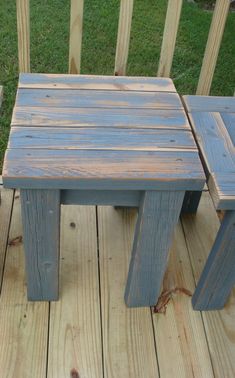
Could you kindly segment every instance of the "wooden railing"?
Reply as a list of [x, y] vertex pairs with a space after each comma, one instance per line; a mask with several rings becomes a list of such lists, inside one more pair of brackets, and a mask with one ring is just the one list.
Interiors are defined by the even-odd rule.
[[[231, 0], [217, 0], [216, 3], [203, 59], [196, 93], [202, 95], [209, 95], [219, 51]], [[180, 18], [183, 0], [168, 0], [168, 6], [167, 10], [159, 63], [157, 75], [166, 77], [170, 76]], [[128, 57], [129, 46], [133, 7], [134, 0], [120, 0], [120, 10], [116, 50], [114, 75], [125, 75]], [[71, 0], [70, 31], [69, 62], [69, 73], [77, 74], [80, 73], [81, 52], [82, 39], [83, 11], [84, 0]], [[18, 51], [19, 61], [19, 72], [30, 72], [30, 25], [29, 16], [30, 0], [16, 0], [17, 4]]]

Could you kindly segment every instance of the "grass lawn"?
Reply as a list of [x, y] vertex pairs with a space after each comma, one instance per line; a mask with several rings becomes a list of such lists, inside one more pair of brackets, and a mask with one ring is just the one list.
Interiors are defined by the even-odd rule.
[[[68, 69], [68, 49], [70, 0], [30, 0], [31, 8], [31, 72], [43, 72], [66, 73]], [[82, 73], [97, 74], [112, 74], [114, 69], [115, 49], [119, 10], [119, 0], [85, 0], [82, 61]], [[182, 14], [173, 64], [172, 77], [180, 94], [191, 94], [195, 93], [204, 50], [212, 15], [212, 13], [204, 10], [196, 5], [185, 1]], [[135, 0], [127, 74], [152, 76], [156, 75], [160, 51], [167, 1], [163, 0]], [[1, 163], [6, 146], [12, 110], [14, 102], [18, 76], [16, 17], [15, 0], [0, 0], [0, 84], [4, 86], [4, 99], [1, 116], [0, 159]], [[227, 22], [211, 92], [212, 95], [233, 95], [235, 86], [235, 45], [234, 41], [235, 27], [235, 13], [230, 12]]]

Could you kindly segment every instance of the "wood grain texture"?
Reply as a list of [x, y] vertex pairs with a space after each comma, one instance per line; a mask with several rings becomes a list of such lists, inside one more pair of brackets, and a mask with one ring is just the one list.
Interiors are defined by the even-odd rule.
[[[234, 320], [235, 312], [235, 297], [233, 292], [225, 308], [219, 311], [203, 312], [202, 314], [214, 371], [216, 377], [233, 377], [235, 374], [235, 367], [234, 363], [235, 357]], [[182, 217], [185, 236], [189, 251], [196, 283], [197, 283], [218, 231], [220, 224], [215, 212], [209, 193], [203, 193], [202, 197], [196, 217], [192, 215], [186, 214]]]
[[85, 149], [96, 150], [119, 150], [152, 151], [156, 151], [160, 149], [177, 150], [192, 150], [197, 151], [196, 145], [193, 137], [190, 131], [169, 130], [155, 129], [145, 129], [119, 128], [115, 127], [103, 128], [63, 128], [29, 127], [11, 127], [11, 137], [9, 141], [8, 148], [26, 148], [39, 149], [43, 148], [50, 149], [76, 149], [81, 150]]
[[3, 169], [3, 182], [6, 187], [54, 188], [63, 189], [117, 189], [130, 190], [138, 188], [140, 190], [150, 189], [189, 190], [200, 190], [204, 187], [205, 180], [200, 161], [197, 152], [193, 151], [134, 151], [82, 150], [60, 150], [38, 149], [11, 149], [6, 152], [5, 162]]
[[104, 378], [123, 377], [128, 377], [132, 378], [141, 377], [158, 377], [158, 370], [151, 319], [151, 314], [149, 308], [141, 308], [127, 309], [123, 300], [124, 288], [127, 274], [136, 216], [136, 210], [129, 211], [125, 210], [117, 211], [111, 207], [98, 207], [99, 246], [100, 260], [101, 302], [103, 337], [104, 369]]
[[158, 76], [168, 77], [170, 75], [172, 64], [175, 48], [176, 39], [177, 35], [182, 6], [183, 0], [174, 1], [176, 0], [168, 0], [168, 4], [166, 16], [165, 21], [164, 31], [160, 57], [158, 71]]
[[29, 0], [17, 0], [16, 2], [17, 18], [17, 22], [18, 44], [18, 52], [19, 68], [19, 72], [30, 72], [30, 15]]
[[59, 293], [59, 246], [60, 224], [60, 191], [36, 190], [21, 190], [22, 217], [24, 232], [24, 244], [26, 264], [27, 282], [28, 299], [36, 301], [57, 300]]
[[118, 29], [116, 49], [115, 63], [115, 67], [114, 72], [116, 76], [125, 75], [126, 71], [127, 62], [128, 58], [129, 46], [131, 27], [132, 19], [133, 6], [134, 0], [130, 0], [128, 1], [124, 0], [120, 0], [120, 9]]
[[156, 303], [160, 293], [163, 277], [166, 269], [169, 249], [171, 245], [175, 226], [177, 223], [185, 193], [181, 191], [176, 192], [146, 191], [143, 195], [140, 204], [133, 245], [132, 253], [129, 270], [125, 293], [125, 301], [128, 307], [143, 306], [152, 306]]
[[190, 96], [183, 96], [183, 99], [189, 112], [193, 112], [197, 111], [202, 112], [219, 112], [230, 113], [235, 112], [235, 97], [223, 96], [224, 97], [216, 96], [194, 96], [188, 95]]
[[223, 120], [225, 126], [229, 134], [229, 135], [235, 149], [235, 117], [235, 113], [222, 113], [220, 114]]
[[92, 90], [133, 91], [147, 91], [154, 92], [158, 91], [162, 92], [176, 92], [176, 89], [172, 80], [168, 78], [151, 77], [125, 76], [120, 77], [108, 75], [82, 75], [60, 74], [50, 74], [30, 73], [32, 74], [22, 73], [19, 77], [19, 88], [50, 89], [88, 89]]
[[178, 94], [174, 93], [161, 92], [142, 92], [134, 91], [130, 92], [122, 91], [97, 91], [69, 89], [60, 90], [60, 89], [49, 90], [43, 89], [19, 89], [16, 98], [16, 106], [35, 106], [58, 107], [66, 108], [67, 107], [83, 107], [88, 108], [92, 107], [105, 108], [132, 108], [173, 109], [182, 109], [182, 105]]
[[194, 291], [195, 287], [191, 265], [181, 223], [179, 222], [176, 227], [173, 244], [170, 251], [168, 266], [163, 283], [162, 293], [169, 293], [168, 297], [169, 301], [166, 305], [165, 313], [153, 314], [153, 320], [155, 335], [160, 374], [163, 377], [189, 378], [202, 377], [214, 377], [203, 323], [200, 313], [193, 311], [191, 303], [191, 297], [185, 293]]
[[60, 273], [61, 283], [61, 296], [60, 301], [51, 303], [50, 314], [50, 327], [49, 331], [50, 335], [48, 357], [48, 377], [55, 378], [72, 376], [71, 371], [77, 371], [79, 377], [90, 377], [99, 378], [103, 376], [102, 365], [102, 353], [101, 330], [99, 289], [96, 220], [96, 212], [94, 207], [63, 206], [61, 213], [61, 269]]
[[217, 0], [216, 2], [214, 11], [207, 42], [203, 60], [196, 93], [199, 95], [209, 95], [211, 85], [218, 56], [221, 42], [223, 35], [226, 21], [231, 1], [229, 0]]
[[212, 173], [211, 176], [208, 181], [208, 186], [216, 209], [221, 210], [235, 210], [235, 173], [227, 172], [229, 173], [217, 172], [215, 173], [217, 174]]
[[69, 54], [69, 74], [80, 74], [81, 54], [82, 39], [83, 17], [83, 8], [84, 0], [71, 0], [70, 24], [70, 31]]
[[132, 109], [112, 108], [74, 108], [42, 107], [29, 107], [15, 107], [13, 112], [12, 123], [13, 126], [53, 126], [58, 128], [67, 126], [70, 127], [107, 127], [144, 128], [158, 128], [176, 130], [191, 130], [185, 114], [183, 110], [171, 110], [149, 109], [136, 109], [133, 111]]
[[192, 299], [194, 309], [199, 310], [214, 310], [223, 308], [235, 283], [235, 211], [227, 211], [224, 217], [216, 237], [214, 244], [200, 278], [195, 292]]
[[49, 307], [47, 302], [39, 303], [30, 303], [27, 301], [23, 258], [23, 246], [19, 236], [22, 236], [20, 209], [20, 203], [18, 193], [14, 202], [14, 206], [9, 237], [9, 243], [6, 258], [3, 283], [0, 300], [0, 338], [2, 342], [0, 344], [0, 377], [16, 377], [33, 378], [41, 378], [46, 376], [47, 354], [48, 326]]
[[182, 207], [182, 212], [191, 213], [196, 213], [198, 208], [199, 203], [201, 198], [201, 191], [189, 191], [185, 193], [185, 195]]

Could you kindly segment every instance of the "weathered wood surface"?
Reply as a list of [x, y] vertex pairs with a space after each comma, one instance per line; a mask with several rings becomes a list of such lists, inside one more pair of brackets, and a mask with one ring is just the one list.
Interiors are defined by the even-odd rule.
[[197, 111], [202, 112], [220, 112], [231, 113], [235, 112], [235, 97], [223, 96], [224, 97], [216, 96], [194, 96], [188, 95], [190, 96], [183, 96], [183, 99], [189, 112], [193, 112]]
[[52, 90], [42, 89], [23, 89], [18, 90], [16, 98], [16, 106], [35, 106], [58, 107], [83, 107], [88, 108], [92, 107], [105, 108], [132, 108], [169, 109], [181, 109], [183, 108], [178, 94], [174, 93], [160, 92], [116, 91], [106, 91], [100, 90], [98, 91], [70, 89], [56, 89]]
[[228, 132], [234, 147], [235, 149], [235, 116], [235, 112], [233, 113], [220, 113], [221, 116], [223, 120], [225, 126]]
[[225, 210], [235, 210], [235, 176], [234, 172], [233, 174], [229, 172], [225, 173], [221, 172], [217, 172], [216, 175], [212, 173], [210, 177], [208, 183], [209, 188], [210, 186], [210, 193], [214, 202], [216, 209]]
[[168, 0], [168, 4], [165, 22], [163, 38], [159, 63], [158, 72], [158, 76], [162, 76], [169, 77], [170, 75], [175, 48], [175, 46], [178, 29], [181, 12], [183, 1], [181, 0], [176, 1], [174, 0]]
[[32, 74], [22, 73], [19, 77], [19, 88], [46, 89], [80, 89], [122, 91], [126, 91], [169, 92], [177, 92], [173, 82], [171, 78], [147, 77], [131, 77], [129, 76], [121, 77], [102, 75], [81, 75], [59, 74]]
[[69, 54], [69, 74], [76, 74], [80, 73], [81, 55], [82, 38], [83, 16], [83, 10], [84, 0], [71, 0], [70, 23], [70, 31]]
[[18, 52], [19, 68], [19, 72], [30, 72], [30, 17], [29, 0], [17, 0], [16, 2], [17, 18], [17, 23], [18, 45]]
[[0, 86], [0, 108], [1, 108], [3, 97], [3, 88], [4, 87]]
[[36, 301], [58, 300], [59, 292], [59, 262], [60, 228], [60, 192], [55, 190], [21, 190], [22, 215], [24, 230], [24, 245], [26, 264], [28, 299]]
[[111, 207], [98, 207], [99, 247], [101, 295], [101, 309], [103, 336], [103, 348], [104, 378], [119, 377], [128, 377], [132, 378], [141, 377], [158, 377], [158, 369], [155, 351], [154, 338], [152, 326], [151, 315], [149, 308], [141, 308], [127, 309], [123, 299], [123, 293], [127, 275], [132, 241], [136, 217], [136, 210], [128, 211], [126, 210], [116, 211]]
[[89, 108], [89, 112], [86, 108], [31, 107], [25, 107], [15, 107], [13, 112], [12, 123], [13, 126], [53, 126], [58, 128], [67, 126], [70, 127], [106, 127], [145, 128], [143, 129], [150, 128], [156, 129], [157, 128], [174, 130], [191, 130], [185, 114], [183, 110], [140, 109], [135, 109], [133, 113], [133, 109], [111, 108]]
[[201, 197], [201, 191], [189, 191], [185, 193], [185, 195], [182, 207], [182, 212], [191, 213], [196, 213]]
[[114, 179], [116, 189], [130, 190], [138, 188], [140, 190], [169, 188], [169, 190], [202, 190], [205, 181], [197, 151], [132, 151], [90, 150], [67, 150], [31, 149], [9, 149], [6, 153], [5, 161], [3, 171], [3, 178], [5, 187], [28, 187], [33, 188], [84, 189], [114, 189]]
[[86, 149], [93, 150], [126, 150], [141, 151], [174, 150], [178, 151], [183, 150], [189, 151], [192, 150], [197, 151], [197, 149], [192, 133], [188, 131], [153, 129], [140, 129], [110, 127], [108, 128], [63, 128], [29, 127], [11, 127], [11, 137], [9, 143], [8, 148], [56, 149], [75, 149], [82, 150]]
[[48, 367], [47, 376], [51, 378], [66, 377], [73, 377], [72, 371], [75, 377], [90, 377], [99, 378], [103, 376], [102, 361], [101, 327], [98, 267], [97, 242], [96, 213], [95, 207], [62, 206], [61, 215], [61, 268], [60, 272], [61, 288], [61, 292], [60, 301], [51, 303], [50, 310], [50, 316], [48, 360]]
[[160, 293], [163, 277], [166, 269], [169, 249], [171, 245], [175, 226], [177, 223], [185, 193], [181, 191], [174, 192], [146, 191], [142, 196], [140, 203], [138, 218], [136, 227], [132, 252], [125, 294], [125, 302], [129, 307], [140, 306], [151, 306], [156, 303]]
[[49, 307], [48, 302], [38, 303], [29, 303], [27, 300], [24, 269], [22, 235], [19, 194], [16, 192], [9, 236], [9, 241], [4, 270], [3, 282], [0, 300], [0, 376], [2, 377], [37, 378], [46, 377], [47, 361], [48, 327]]

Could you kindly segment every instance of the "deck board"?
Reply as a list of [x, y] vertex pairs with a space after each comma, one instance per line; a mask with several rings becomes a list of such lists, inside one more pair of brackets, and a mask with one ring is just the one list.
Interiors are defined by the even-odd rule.
[[7, 245], [8, 235], [10, 224], [12, 209], [12, 205], [14, 192], [11, 190], [3, 189], [3, 187], [0, 182], [0, 236], [1, 234], [0, 241], [0, 289], [1, 287], [2, 277], [3, 271], [3, 267], [5, 258], [5, 254]]
[[[23, 246], [18, 237], [22, 235], [18, 194], [16, 194], [12, 216], [9, 238], [10, 244], [7, 251], [0, 302], [0, 339], [5, 341], [0, 343], [0, 376], [25, 378], [68, 377], [77, 370], [80, 378], [91, 377], [103, 377], [103, 366], [105, 378], [121, 377], [126, 378], [159, 377], [158, 368], [161, 377], [235, 377], [235, 343], [234, 332], [235, 310], [235, 293], [232, 294], [224, 310], [202, 313], [192, 310], [190, 297], [180, 292], [173, 293], [166, 307], [166, 313], [152, 314], [149, 308], [127, 309], [124, 304], [123, 296], [135, 220], [135, 210], [115, 210], [110, 207], [98, 207], [98, 234], [96, 228], [94, 207], [64, 206], [62, 212], [61, 263], [61, 296], [59, 302], [51, 303], [50, 313], [48, 303], [27, 303], [23, 256]], [[182, 219], [183, 231], [180, 222], [177, 228], [163, 287], [164, 290], [180, 287], [192, 291], [199, 277], [219, 226], [219, 221], [208, 193], [204, 192], [197, 215], [183, 215]], [[2, 198], [6, 198], [4, 214], [11, 213], [13, 193], [4, 189]], [[4, 249], [6, 234], [0, 232], [0, 247]], [[95, 243], [98, 235], [99, 246]], [[47, 348], [49, 344], [49, 349], [47, 362]], [[98, 266], [98, 248], [100, 265]], [[99, 307], [101, 302], [101, 319]], [[100, 275], [100, 291], [98, 286]], [[156, 351], [154, 345], [156, 339]]]

